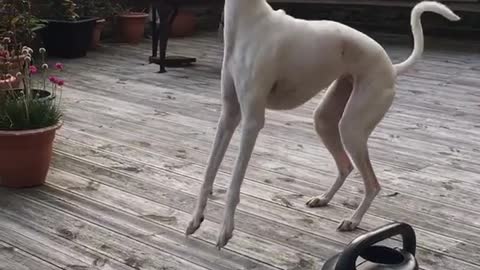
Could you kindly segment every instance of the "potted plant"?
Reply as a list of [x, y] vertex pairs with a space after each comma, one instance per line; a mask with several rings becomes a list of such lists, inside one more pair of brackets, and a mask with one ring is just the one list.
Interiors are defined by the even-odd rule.
[[197, 24], [197, 18], [195, 14], [193, 12], [186, 9], [180, 9], [177, 14], [172, 23], [171, 28], [170, 35], [173, 37], [185, 37], [193, 35], [196, 30]]
[[[21, 56], [24, 60], [23, 70], [15, 75], [16, 79], [23, 82], [21, 88], [12, 88], [0, 90], [0, 186], [14, 188], [20, 188], [36, 186], [44, 183], [49, 169], [52, 152], [52, 146], [56, 131], [62, 126], [61, 100], [63, 81], [53, 76], [48, 76], [50, 69], [45, 60], [46, 49], [40, 48], [41, 63], [38, 67], [34, 65], [32, 56], [33, 50], [28, 47], [21, 47]], [[58, 64], [54, 65], [58, 71], [63, 70], [63, 65]], [[7, 47], [15, 45], [3, 44]]]
[[15, 45], [17, 42], [13, 31], [9, 31], [4, 33], [4, 37], [1, 38], [0, 43], [0, 90], [2, 90], [19, 87], [21, 81], [11, 74], [16, 74], [20, 72], [25, 62], [23, 55], [18, 54], [19, 47]]
[[47, 49], [50, 55], [65, 58], [74, 58], [86, 56], [88, 50], [90, 46], [93, 33], [96, 24], [97, 18], [93, 17], [81, 17], [76, 13], [77, 5], [71, 0], [49, 0], [49, 11], [48, 15], [44, 16], [48, 23], [47, 30], [42, 32], [44, 41]]
[[78, 8], [78, 14], [83, 17], [95, 17], [97, 18], [95, 26], [93, 31], [92, 38], [90, 46], [91, 49], [95, 49], [99, 47], [103, 31], [106, 25], [107, 21], [113, 18], [115, 12], [114, 5], [111, 0], [83, 0], [77, 2]]
[[45, 27], [45, 22], [39, 19], [32, 14], [31, 5], [29, 0], [2, 0], [0, 6], [0, 33], [5, 33], [8, 31], [14, 32], [15, 38], [21, 43], [25, 45], [30, 45], [34, 42], [38, 32]]
[[90, 46], [91, 49], [95, 49], [99, 47], [100, 47], [100, 42], [103, 30], [104, 30], [106, 22], [106, 19], [101, 18], [103, 19], [97, 19], [96, 23], [92, 36], [92, 40]]
[[[4, 0], [0, 5], [0, 36], [3, 36], [4, 41], [0, 40], [0, 69], [6, 77], [6, 74], [15, 74], [20, 71], [24, 61], [22, 55], [13, 51], [19, 47], [11, 46], [11, 44], [15, 44], [30, 45], [36, 42], [36, 32], [40, 30], [43, 26], [42, 21], [32, 15], [29, 1], [25, 0]], [[8, 88], [8, 82], [15, 83], [15, 78], [11, 75], [7, 81], [5, 77], [0, 79], [0, 85], [7, 86]], [[10, 44], [7, 48], [5, 44]]]
[[144, 10], [136, 11], [127, 5], [129, 4], [118, 0], [116, 7], [117, 11], [117, 30], [119, 37], [120, 41], [132, 44], [138, 44], [144, 38], [146, 21], [147, 21], [148, 15]]

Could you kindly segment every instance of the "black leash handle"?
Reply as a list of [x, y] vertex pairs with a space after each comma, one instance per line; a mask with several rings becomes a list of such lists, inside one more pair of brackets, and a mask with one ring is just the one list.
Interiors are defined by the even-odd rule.
[[356, 260], [365, 249], [379, 242], [400, 234], [403, 240], [403, 250], [415, 256], [416, 248], [416, 236], [414, 230], [410, 225], [403, 223], [392, 223], [361, 236], [354, 240], [350, 244], [341, 254], [336, 265], [335, 270], [356, 270]]

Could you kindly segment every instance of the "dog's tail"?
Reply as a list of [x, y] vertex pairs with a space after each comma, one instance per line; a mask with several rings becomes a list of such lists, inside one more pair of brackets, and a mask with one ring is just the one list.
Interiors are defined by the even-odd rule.
[[421, 15], [425, 12], [433, 12], [439, 14], [443, 16], [451, 21], [457, 21], [461, 18], [454, 13], [450, 9], [442, 4], [437, 2], [431, 1], [425, 1], [416, 5], [413, 9], [411, 15], [411, 24], [414, 40], [414, 48], [412, 53], [407, 60], [401, 63], [394, 65], [396, 72], [397, 76], [403, 73], [411, 67], [416, 61], [420, 59], [423, 53], [424, 49], [424, 39], [423, 30], [421, 22]]

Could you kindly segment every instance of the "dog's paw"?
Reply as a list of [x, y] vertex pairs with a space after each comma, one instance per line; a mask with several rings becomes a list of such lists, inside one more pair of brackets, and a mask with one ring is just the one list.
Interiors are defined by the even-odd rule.
[[330, 201], [329, 199], [324, 196], [316, 196], [318, 197], [314, 197], [307, 201], [306, 204], [307, 206], [312, 208], [315, 207], [322, 207], [327, 206]]
[[203, 215], [198, 218], [194, 218], [190, 221], [188, 225], [185, 233], [187, 236], [192, 234], [196, 232], [200, 226], [201, 224], [204, 220], [204, 216]]
[[353, 220], [345, 219], [347, 220], [343, 220], [339, 225], [337, 229], [337, 231], [352, 231], [356, 229], [358, 227], [359, 223], [360, 222], [351, 221]]
[[216, 246], [219, 250], [224, 247], [233, 236], [233, 229], [234, 231], [233, 225], [224, 224], [222, 227], [222, 228], [219, 235], [218, 234]]

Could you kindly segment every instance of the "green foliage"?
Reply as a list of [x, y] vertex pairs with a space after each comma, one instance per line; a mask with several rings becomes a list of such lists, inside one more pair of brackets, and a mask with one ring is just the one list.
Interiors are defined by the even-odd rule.
[[0, 36], [5, 36], [5, 32], [12, 32], [16, 38], [17, 42], [25, 45], [30, 43], [35, 36], [34, 30], [43, 26], [45, 21], [40, 20], [36, 17], [32, 15], [31, 6], [29, 0], [2, 0], [0, 3]]
[[145, 6], [145, 1], [127, 0], [75, 0], [78, 8], [77, 11], [80, 16], [91, 17], [108, 18], [121, 13], [127, 13], [131, 11], [145, 11], [144, 4]]
[[[52, 71], [62, 72], [65, 66], [60, 63], [55, 63], [54, 68], [50, 68], [46, 61], [46, 48], [39, 48], [40, 57], [38, 68], [34, 63], [35, 61], [31, 55], [35, 52], [27, 46], [20, 47], [14, 41], [16, 40], [14, 36], [4, 38], [0, 37], [0, 52], [3, 57], [0, 57], [0, 64], [7, 65], [11, 65], [15, 61], [17, 66], [17, 70], [14, 74], [11, 69], [7, 69], [8, 74], [3, 73], [0, 69], [0, 79], [5, 80], [0, 82], [0, 130], [25, 130], [43, 128], [57, 124], [62, 116], [61, 111], [61, 100], [65, 81], [55, 76]], [[8, 83], [5, 79], [9, 79]]]
[[49, 0], [49, 14], [45, 14], [45, 18], [52, 19], [61, 20], [74, 21], [78, 19], [80, 17], [77, 13], [77, 5], [71, 0]]
[[76, 1], [78, 8], [78, 14], [82, 17], [89, 17], [108, 18], [114, 16], [116, 12], [117, 7], [113, 0], [78, 0]]
[[110, 0], [113, 4], [115, 14], [123, 14], [133, 12], [145, 12], [144, 1], [126, 0]]
[[62, 114], [54, 98], [48, 98], [44, 99], [36, 97], [35, 96], [30, 98], [26, 97], [20, 90], [3, 92], [3, 97], [0, 97], [0, 130], [28, 130], [49, 127], [55, 125], [60, 121]]

